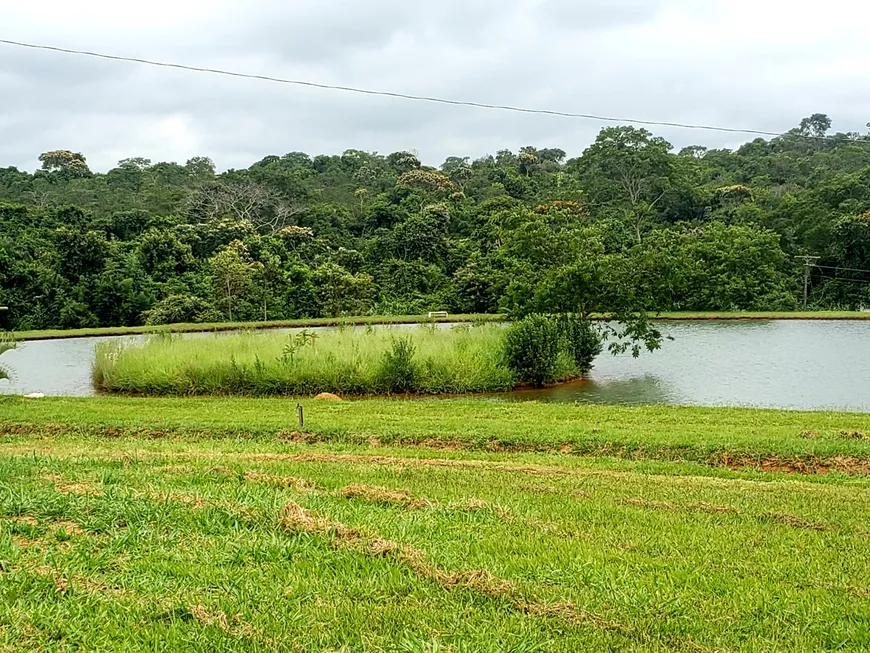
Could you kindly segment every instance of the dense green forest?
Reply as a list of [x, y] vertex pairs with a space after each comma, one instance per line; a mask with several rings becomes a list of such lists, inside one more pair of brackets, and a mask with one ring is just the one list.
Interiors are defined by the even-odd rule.
[[91, 172], [82, 154], [61, 150], [41, 154], [41, 170], [0, 169], [0, 304], [10, 308], [0, 316], [6, 328], [25, 329], [152, 324], [191, 321], [283, 319], [354, 314], [413, 314], [439, 309], [465, 313], [557, 311], [790, 310], [803, 302], [803, 255], [820, 256], [811, 276], [810, 307], [856, 308], [870, 303], [870, 244], [870, 134], [830, 134], [831, 119], [817, 113], [780, 138], [754, 140], [733, 151], [689, 147], [677, 152], [663, 139], [633, 127], [606, 127], [580, 157], [568, 159], [564, 150], [527, 147], [477, 159], [450, 157], [439, 168], [427, 167], [411, 152], [380, 155], [351, 149], [340, 155], [310, 156], [300, 152], [266, 157], [249, 168], [216, 174], [212, 160], [200, 156], [182, 164], [128, 158], [104, 174]]

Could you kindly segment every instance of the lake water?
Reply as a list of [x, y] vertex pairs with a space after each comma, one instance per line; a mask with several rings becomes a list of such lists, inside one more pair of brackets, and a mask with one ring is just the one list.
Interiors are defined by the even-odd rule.
[[[654, 404], [773, 407], [795, 409], [837, 409], [870, 412], [870, 321], [712, 321], [662, 323], [663, 331], [674, 339], [666, 341], [660, 351], [634, 359], [629, 355], [601, 354], [589, 379], [545, 390], [515, 392], [497, 396], [506, 400], [527, 400], [629, 404]], [[93, 395], [90, 379], [95, 344], [110, 337], [28, 342], [2, 356], [2, 363], [14, 369], [14, 381], [0, 381], [0, 393], [24, 394], [41, 391], [47, 395]], [[193, 334], [189, 337], [222, 337], [210, 334]]]

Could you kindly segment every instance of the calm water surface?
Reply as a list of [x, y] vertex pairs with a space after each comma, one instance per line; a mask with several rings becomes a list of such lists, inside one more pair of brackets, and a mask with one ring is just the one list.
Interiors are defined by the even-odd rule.
[[[870, 321], [732, 321], [714, 322], [664, 323], [663, 330], [674, 339], [665, 343], [660, 351], [639, 357], [602, 355], [588, 380], [539, 391], [520, 391], [497, 396], [509, 400], [574, 401], [613, 404], [660, 404], [773, 407], [799, 409], [838, 409], [870, 412]], [[114, 338], [88, 338], [24, 343], [19, 349], [3, 354], [2, 362], [15, 370], [14, 381], [0, 381], [0, 394], [42, 392], [48, 395], [93, 395], [90, 379], [95, 343]], [[196, 334], [190, 337], [222, 337], [218, 335]]]

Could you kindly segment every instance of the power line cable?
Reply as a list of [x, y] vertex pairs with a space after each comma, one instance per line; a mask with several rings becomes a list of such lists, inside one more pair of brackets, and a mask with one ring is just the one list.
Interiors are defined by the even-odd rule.
[[822, 275], [821, 278], [826, 280], [839, 281], [861, 283], [870, 283], [870, 280], [866, 279], [861, 279], [838, 277], [831, 277]]
[[[0, 39], [0, 43], [11, 46], [125, 62], [204, 73], [330, 90], [426, 102], [529, 114], [545, 115], [623, 124], [629, 123], [650, 126], [671, 127], [683, 129], [776, 137], [781, 137], [782, 133], [763, 130], [738, 128], [676, 122], [614, 117], [554, 110], [529, 108], [508, 105], [450, 99], [437, 97], [378, 90], [275, 77], [267, 75], [254, 74], [133, 57], [101, 53], [4, 39]], [[826, 140], [827, 137], [797, 134], [791, 134], [796, 137], [808, 140]]]
[[815, 267], [822, 269], [826, 269], [838, 271], [843, 270], [841, 271], [856, 272], [864, 272], [870, 274], [870, 270], [865, 269], [861, 269], [842, 267], [818, 265], [816, 263]]

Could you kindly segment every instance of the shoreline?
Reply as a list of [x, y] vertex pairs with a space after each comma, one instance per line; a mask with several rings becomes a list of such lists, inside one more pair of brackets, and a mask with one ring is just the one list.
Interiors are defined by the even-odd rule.
[[[500, 322], [508, 320], [505, 314], [458, 314], [442, 318], [429, 318], [425, 315], [393, 316], [361, 316], [341, 318], [318, 318], [261, 322], [189, 323], [153, 326], [103, 327], [66, 330], [42, 330], [13, 332], [20, 341], [35, 341], [95, 337], [141, 335], [160, 333], [213, 333], [233, 331], [348, 326], [472, 323], [477, 322]], [[851, 321], [870, 321], [870, 312], [846, 311], [802, 311], [800, 312], [669, 312], [650, 315], [653, 321], [670, 322], [701, 321], [770, 321], [774, 320]]]
[[20, 341], [32, 341], [114, 336], [141, 335], [163, 333], [213, 333], [233, 331], [286, 329], [291, 328], [308, 328], [350, 326], [360, 326], [469, 323], [476, 322], [504, 322], [506, 315], [456, 314], [445, 318], [429, 318], [423, 315], [417, 316], [365, 316], [330, 318], [317, 318], [260, 322], [192, 323], [183, 323], [168, 325], [120, 327], [102, 327], [66, 330], [44, 330], [13, 332]]

